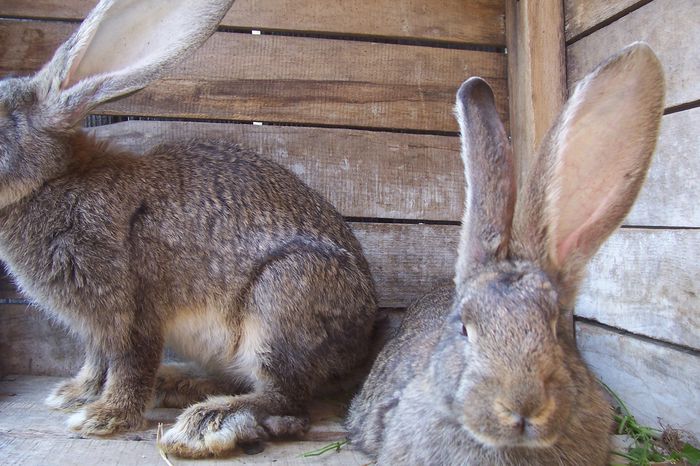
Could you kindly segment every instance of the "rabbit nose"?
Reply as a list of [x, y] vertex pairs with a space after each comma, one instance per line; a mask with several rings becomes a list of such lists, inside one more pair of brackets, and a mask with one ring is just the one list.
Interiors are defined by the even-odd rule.
[[523, 434], [526, 426], [528, 424], [526, 416], [507, 406], [502, 404], [501, 403], [496, 412], [502, 424], [512, 428], [519, 434]]
[[516, 414], [516, 421], [514, 425], [514, 427], [519, 434], [523, 434], [525, 430], [526, 423], [526, 419], [522, 416]]
[[503, 425], [511, 427], [520, 434], [523, 434], [528, 426], [536, 426], [546, 422], [554, 408], [554, 400], [549, 398], [545, 400], [537, 400], [537, 402], [526, 402], [518, 403], [511, 400], [507, 402], [503, 400], [497, 400], [495, 404], [495, 411], [500, 420]]

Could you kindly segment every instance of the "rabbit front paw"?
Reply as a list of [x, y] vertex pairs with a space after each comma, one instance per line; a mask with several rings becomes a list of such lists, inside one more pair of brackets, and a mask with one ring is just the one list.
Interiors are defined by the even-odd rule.
[[292, 435], [305, 431], [308, 425], [307, 419], [291, 416], [270, 416], [258, 417], [260, 412], [254, 404], [240, 403], [233, 396], [211, 397], [206, 401], [192, 406], [182, 413], [173, 427], [166, 432], [160, 442], [161, 447], [168, 452], [181, 457], [198, 458], [213, 456], [221, 456], [231, 452], [240, 444], [253, 443], [266, 439], [271, 435]]
[[101, 436], [110, 435], [119, 432], [133, 430], [137, 430], [142, 426], [143, 418], [140, 412], [133, 413], [109, 405], [101, 402], [96, 402], [87, 406], [74, 414], [68, 419], [67, 424], [70, 429], [86, 435], [94, 435]]
[[102, 387], [97, 381], [80, 379], [76, 378], [60, 383], [45, 400], [45, 404], [54, 409], [70, 411], [74, 411], [97, 400], [100, 395]]

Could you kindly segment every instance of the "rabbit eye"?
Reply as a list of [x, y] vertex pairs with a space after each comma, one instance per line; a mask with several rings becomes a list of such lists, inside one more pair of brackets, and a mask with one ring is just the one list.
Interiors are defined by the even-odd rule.
[[468, 332], [466, 327], [463, 323], [462, 325], [461, 330], [461, 335], [465, 337], [468, 337]]

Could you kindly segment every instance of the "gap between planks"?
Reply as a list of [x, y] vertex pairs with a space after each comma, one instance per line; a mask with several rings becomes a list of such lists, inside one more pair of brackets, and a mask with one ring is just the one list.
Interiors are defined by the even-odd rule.
[[653, 338], [649, 336], [633, 332], [620, 327], [606, 324], [597, 320], [577, 315], [574, 315], [574, 321], [579, 322], [594, 327], [622, 336], [636, 339], [640, 341], [661, 346], [668, 349], [681, 352], [696, 357], [700, 358], [700, 349], [695, 348], [681, 344], [666, 341]]
[[634, 41], [645, 41], [657, 55], [665, 71], [666, 89], [666, 108], [681, 107], [690, 102], [697, 101], [700, 96], [700, 81], [696, 80], [700, 72], [700, 55], [696, 46], [700, 38], [700, 17], [697, 13], [698, 7], [696, 0], [655, 0], [641, 6], [608, 25], [584, 37], [567, 47], [567, 81], [570, 88], [600, 62]]
[[619, 19], [653, 1], [654, 0], [619, 0], [615, 1], [605, 0], [564, 0], [565, 14], [566, 45], [568, 46], [581, 39], [613, 23]]

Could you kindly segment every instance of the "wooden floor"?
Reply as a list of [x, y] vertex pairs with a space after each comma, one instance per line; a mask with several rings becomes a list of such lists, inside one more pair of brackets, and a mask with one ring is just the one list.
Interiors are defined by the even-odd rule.
[[[167, 465], [158, 452], [155, 443], [157, 424], [162, 422], [166, 428], [173, 422], [179, 411], [172, 409], [154, 409], [147, 412], [148, 426], [147, 430], [120, 435], [107, 439], [86, 438], [68, 430], [64, 424], [68, 414], [51, 410], [42, 403], [44, 399], [60, 378], [31, 376], [5, 376], [0, 381], [0, 462], [4, 465], [66, 465]], [[186, 461], [178, 458], [168, 458], [175, 465], [200, 464], [204, 465], [227, 464], [273, 464], [282, 466], [308, 464], [331, 465], [368, 465], [370, 460], [347, 444], [338, 452], [329, 452], [317, 457], [305, 458], [302, 454], [318, 449], [338, 440], [343, 440], [346, 435], [340, 424], [344, 403], [337, 401], [324, 401], [314, 405], [311, 411], [312, 427], [303, 439], [295, 441], [268, 442], [262, 452], [252, 455], [237, 450], [230, 459]]]

